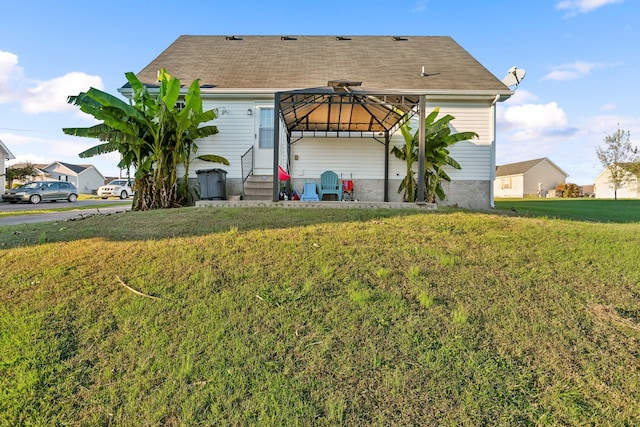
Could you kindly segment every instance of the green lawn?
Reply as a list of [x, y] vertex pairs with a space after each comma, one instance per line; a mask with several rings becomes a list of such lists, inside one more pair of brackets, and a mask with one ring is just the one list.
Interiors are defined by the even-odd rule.
[[507, 211], [515, 212], [522, 215], [553, 218], [558, 218], [598, 222], [631, 222], [636, 223], [640, 222], [640, 200], [634, 199], [615, 200], [597, 199], [535, 199], [497, 199], [495, 203], [497, 209]]
[[597, 222], [551, 219], [562, 215], [548, 212], [545, 218], [520, 217], [506, 206], [507, 215], [448, 210], [435, 211], [331, 209], [182, 209], [97, 216], [78, 221], [0, 227], [0, 425], [85, 425], [90, 426], [177, 425], [640, 425], [640, 301], [640, 236], [637, 221], [620, 219]]

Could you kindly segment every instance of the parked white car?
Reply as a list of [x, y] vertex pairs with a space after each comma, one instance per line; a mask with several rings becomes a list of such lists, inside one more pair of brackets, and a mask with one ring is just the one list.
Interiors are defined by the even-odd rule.
[[117, 179], [112, 181], [108, 184], [100, 187], [97, 190], [97, 195], [103, 199], [107, 199], [109, 197], [118, 197], [121, 199], [126, 199], [134, 193], [132, 188], [133, 184], [133, 179]]

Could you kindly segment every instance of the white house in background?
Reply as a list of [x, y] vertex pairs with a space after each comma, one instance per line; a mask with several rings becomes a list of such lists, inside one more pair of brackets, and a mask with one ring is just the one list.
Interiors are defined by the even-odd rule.
[[[461, 164], [461, 170], [446, 170], [452, 181], [443, 185], [448, 199], [442, 203], [477, 209], [493, 207], [496, 135], [495, 127], [496, 103], [506, 100], [514, 93], [450, 37], [438, 36], [395, 37], [391, 36], [181, 36], [136, 75], [152, 91], [158, 87], [157, 74], [162, 67], [186, 87], [199, 78], [204, 109], [217, 108], [221, 114], [212, 124], [218, 126], [219, 134], [198, 141], [198, 154], [219, 154], [230, 160], [230, 166], [221, 166], [196, 160], [191, 163], [190, 178], [196, 179], [198, 170], [221, 167], [226, 170], [226, 191], [228, 195], [247, 194], [250, 183], [270, 182], [278, 165], [288, 171], [293, 185], [301, 191], [305, 180], [318, 179], [323, 171], [330, 170], [353, 181], [355, 198], [362, 201], [402, 201], [397, 189], [406, 172], [406, 164], [391, 154], [392, 145], [403, 145], [401, 132], [372, 132], [372, 123], [357, 122], [350, 114], [352, 106], [336, 102], [325, 106], [327, 125], [340, 115], [362, 131], [325, 130], [310, 126], [311, 110], [325, 101], [313, 100], [318, 94], [303, 94], [289, 105], [286, 118], [282, 105], [275, 102], [280, 93], [316, 89], [341, 94], [343, 100], [360, 90], [381, 95], [368, 97], [369, 101], [376, 98], [380, 108], [392, 105], [384, 92], [398, 99], [426, 97], [426, 112], [440, 106], [440, 114], [452, 114], [455, 118], [451, 123], [457, 132], [472, 131], [479, 135], [478, 139], [459, 142], [451, 148], [451, 156]], [[129, 98], [133, 92], [127, 83], [119, 91]], [[305, 131], [287, 132], [290, 123]], [[266, 199], [271, 200], [273, 193], [267, 184]], [[279, 119], [279, 128], [275, 128], [274, 111]]]
[[27, 167], [29, 164], [33, 167], [35, 175], [31, 177], [24, 179], [14, 179], [12, 183], [13, 186], [23, 184], [27, 182], [48, 180], [51, 179], [48, 173], [42, 169], [47, 166], [47, 164], [19, 163], [15, 163], [10, 166], [6, 169], [18, 169]]
[[77, 188], [79, 193], [84, 194], [93, 194], [97, 188], [105, 184], [105, 177], [92, 165], [77, 165], [56, 161], [42, 168], [43, 171], [48, 174], [49, 178], [53, 180], [64, 181], [73, 183]]
[[6, 179], [5, 174], [6, 168], [5, 161], [15, 159], [15, 157], [0, 139], [0, 191], [4, 191], [6, 183]]
[[502, 198], [522, 198], [528, 196], [533, 196], [546, 197], [550, 194], [554, 196], [555, 187], [560, 184], [564, 184], [566, 179], [569, 175], [549, 159], [545, 157], [536, 159], [498, 166], [496, 169], [496, 176], [494, 182], [494, 191], [495, 197]]
[[[595, 198], [606, 199], [611, 199], [615, 198], [614, 189], [614, 185], [611, 179], [609, 168], [605, 168], [594, 180], [595, 186]], [[640, 198], [640, 188], [638, 176], [628, 171], [626, 174], [627, 177], [619, 186], [617, 190], [617, 199], [636, 199]], [[624, 169], [626, 165], [618, 166]]]

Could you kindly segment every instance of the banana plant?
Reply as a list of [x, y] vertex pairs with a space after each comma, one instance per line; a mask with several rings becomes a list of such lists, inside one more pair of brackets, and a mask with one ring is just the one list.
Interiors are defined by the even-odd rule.
[[[437, 119], [441, 109], [437, 106], [425, 119], [425, 170], [423, 171], [425, 179], [425, 200], [435, 203], [437, 198], [443, 201], [446, 195], [441, 185], [442, 181], [451, 181], [446, 171], [447, 166], [456, 169], [461, 169], [460, 164], [450, 156], [449, 147], [457, 142], [479, 137], [475, 132], [466, 132], [452, 133], [450, 122], [455, 118], [449, 114]], [[416, 200], [417, 194], [417, 183], [413, 166], [419, 160], [419, 132], [412, 133], [412, 129], [407, 119], [400, 127], [404, 140], [404, 145], [400, 148], [394, 145], [392, 152], [396, 157], [406, 162], [407, 168], [407, 174], [403, 179], [398, 189], [398, 193], [403, 192], [403, 201], [412, 202]]]
[[[132, 104], [127, 103], [116, 97], [94, 88], [67, 99], [69, 103], [79, 106], [80, 110], [103, 122], [88, 128], [64, 128], [63, 133], [70, 135], [96, 138], [104, 142], [80, 153], [80, 157], [88, 157], [117, 151], [121, 154], [120, 168], [135, 168], [136, 196], [134, 200], [134, 209], [141, 210], [172, 207], [180, 204], [188, 195], [188, 178], [190, 161], [197, 152], [196, 140], [218, 133], [217, 127], [210, 125], [200, 126], [217, 118], [216, 110], [203, 111], [199, 83], [196, 79], [186, 92], [184, 107], [179, 109], [176, 104], [181, 94], [181, 82], [162, 69], [159, 74], [160, 85], [157, 94], [151, 94], [132, 72], [124, 73], [133, 91]], [[200, 157], [204, 160], [219, 162], [228, 165], [228, 160], [222, 156], [211, 155]], [[179, 165], [185, 166], [182, 186], [178, 188], [177, 170]]]

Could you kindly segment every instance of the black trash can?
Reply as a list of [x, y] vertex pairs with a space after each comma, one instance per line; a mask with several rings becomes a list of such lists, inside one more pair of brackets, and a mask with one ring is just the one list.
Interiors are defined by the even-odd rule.
[[226, 177], [227, 171], [222, 169], [214, 168], [215, 169], [197, 170], [196, 172], [198, 179], [201, 200], [226, 200]]

